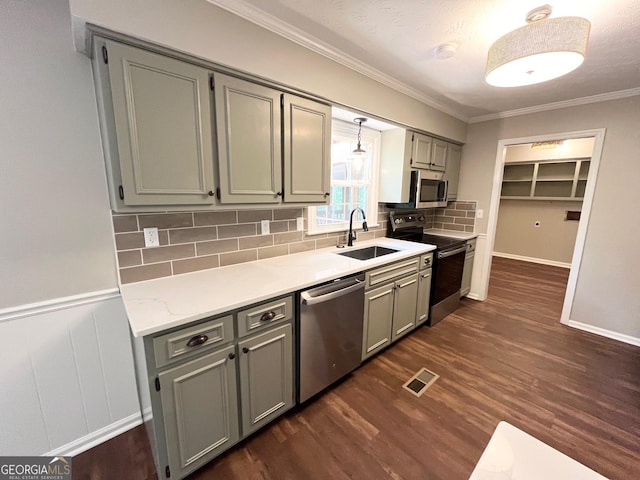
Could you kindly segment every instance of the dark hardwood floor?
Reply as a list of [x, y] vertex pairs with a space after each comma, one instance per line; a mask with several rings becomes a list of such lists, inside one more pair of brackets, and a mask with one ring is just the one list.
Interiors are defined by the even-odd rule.
[[[366, 363], [344, 381], [309, 403], [292, 411], [192, 475], [191, 479], [467, 479], [499, 421], [505, 420], [611, 479], [640, 479], [640, 349], [561, 325], [559, 320], [568, 273], [567, 269], [494, 258], [488, 301], [480, 302], [464, 299], [461, 308], [433, 328], [421, 328]], [[154, 479], [154, 467], [143, 427], [139, 427], [73, 458], [74, 479]], [[423, 366], [441, 376], [419, 399], [400, 388], [402, 384]]]

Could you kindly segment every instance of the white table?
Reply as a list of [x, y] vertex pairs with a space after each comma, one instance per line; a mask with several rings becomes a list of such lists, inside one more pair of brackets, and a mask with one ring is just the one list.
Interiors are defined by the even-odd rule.
[[528, 434], [503, 421], [499, 423], [469, 479], [476, 480], [602, 480], [607, 478], [594, 471]]

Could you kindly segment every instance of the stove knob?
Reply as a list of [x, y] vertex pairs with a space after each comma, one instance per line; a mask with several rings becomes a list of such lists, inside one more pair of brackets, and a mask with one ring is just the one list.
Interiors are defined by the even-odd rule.
[[420, 222], [424, 222], [425, 218], [424, 215], [420, 215], [418, 218], [418, 219]]
[[402, 223], [402, 219], [398, 218], [394, 220], [394, 222], [397, 226], [398, 225]]

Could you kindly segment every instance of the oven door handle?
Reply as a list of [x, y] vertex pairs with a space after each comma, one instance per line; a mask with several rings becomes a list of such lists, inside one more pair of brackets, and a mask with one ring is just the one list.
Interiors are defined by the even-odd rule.
[[448, 257], [464, 252], [466, 252], [466, 244], [454, 250], [442, 252], [438, 252], [437, 257], [439, 259], [447, 258]]

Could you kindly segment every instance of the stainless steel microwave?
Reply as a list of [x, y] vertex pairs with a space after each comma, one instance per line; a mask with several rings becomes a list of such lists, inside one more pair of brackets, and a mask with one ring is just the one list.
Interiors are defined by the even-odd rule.
[[411, 171], [411, 176], [409, 194], [410, 192], [409, 201], [404, 203], [387, 203], [388, 207], [397, 209], [404, 208], [413, 208], [411, 209], [426, 208], [445, 207], [447, 204], [447, 196], [448, 182], [445, 180], [431, 178], [430, 172], [415, 169]]

